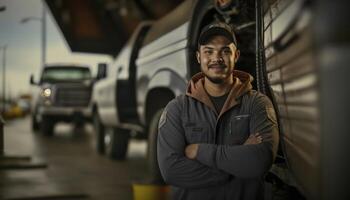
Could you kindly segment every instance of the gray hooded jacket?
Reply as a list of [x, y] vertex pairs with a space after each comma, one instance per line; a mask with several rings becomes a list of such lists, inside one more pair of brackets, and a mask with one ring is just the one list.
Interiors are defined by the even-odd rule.
[[[178, 96], [167, 105], [160, 119], [158, 130], [158, 162], [164, 181], [172, 186], [173, 200], [215, 200], [247, 200], [264, 199], [264, 176], [271, 166], [277, 151], [278, 141], [278, 130], [275, 113], [271, 101], [264, 95], [253, 90], [251, 85], [252, 77], [247, 73], [235, 70], [233, 74], [234, 83], [220, 114], [216, 111], [204, 88], [204, 75], [200, 73], [194, 76], [191, 80], [185, 95]], [[184, 151], [186, 146], [195, 143], [200, 143], [197, 156], [194, 160], [186, 158]], [[252, 145], [242, 145], [250, 135], [259, 132], [263, 137], [263, 143]]]

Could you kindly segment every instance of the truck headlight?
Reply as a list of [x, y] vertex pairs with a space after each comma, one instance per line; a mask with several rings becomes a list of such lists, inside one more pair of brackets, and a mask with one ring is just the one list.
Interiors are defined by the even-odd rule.
[[42, 90], [42, 96], [48, 98], [51, 96], [52, 92], [50, 88], [46, 88]]

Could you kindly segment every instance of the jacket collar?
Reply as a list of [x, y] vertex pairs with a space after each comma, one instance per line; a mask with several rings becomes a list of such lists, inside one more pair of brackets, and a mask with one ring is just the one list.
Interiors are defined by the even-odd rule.
[[[225, 103], [220, 113], [219, 112], [219, 117], [224, 113], [237, 104], [238, 104], [237, 99], [244, 94], [252, 89], [251, 81], [252, 83], [253, 77], [249, 74], [245, 72], [237, 70], [234, 70], [232, 74], [233, 84]], [[216, 112], [216, 110], [210, 98], [205, 90], [204, 85], [204, 75], [201, 71], [200, 73], [195, 74], [192, 78], [189, 83], [186, 91], [186, 95], [191, 97], [203, 103], [209, 107]]]

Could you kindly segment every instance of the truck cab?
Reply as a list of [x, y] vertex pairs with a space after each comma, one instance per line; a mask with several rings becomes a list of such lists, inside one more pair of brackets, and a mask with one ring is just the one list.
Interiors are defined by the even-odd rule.
[[90, 103], [92, 86], [94, 81], [89, 66], [78, 65], [74, 64], [51, 64], [43, 67], [39, 82], [35, 82], [32, 74], [30, 81], [33, 86], [37, 86], [33, 95], [32, 108], [32, 130], [40, 130], [43, 134], [50, 135], [54, 134], [54, 128], [56, 123], [61, 122], [71, 122], [79, 126], [83, 125], [86, 122], [91, 120], [91, 112]]

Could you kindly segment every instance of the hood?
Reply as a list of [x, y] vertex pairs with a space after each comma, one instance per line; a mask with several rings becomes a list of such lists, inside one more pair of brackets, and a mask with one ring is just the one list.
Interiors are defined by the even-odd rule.
[[[221, 115], [228, 110], [238, 103], [237, 99], [244, 94], [252, 89], [251, 81], [253, 81], [253, 77], [248, 73], [238, 70], [234, 70], [232, 74], [232, 78], [234, 79], [233, 84], [225, 103], [219, 115]], [[189, 83], [186, 91], [186, 95], [191, 97], [203, 103], [208, 106], [216, 112], [215, 108], [207, 93], [204, 88], [204, 73], [200, 72], [200, 73], [195, 74], [192, 78]]]

